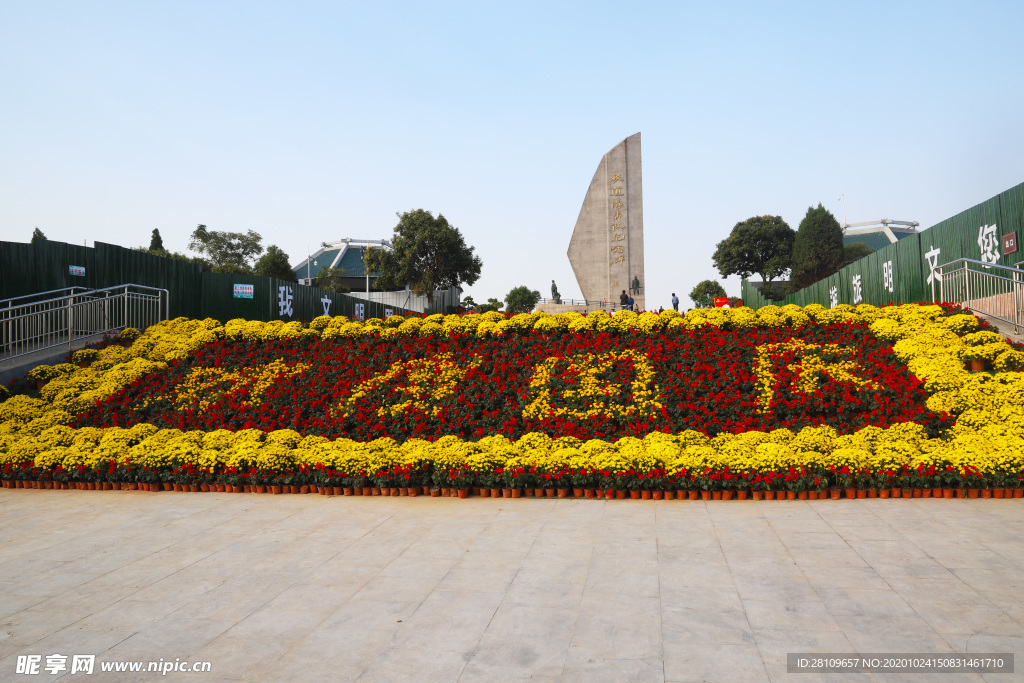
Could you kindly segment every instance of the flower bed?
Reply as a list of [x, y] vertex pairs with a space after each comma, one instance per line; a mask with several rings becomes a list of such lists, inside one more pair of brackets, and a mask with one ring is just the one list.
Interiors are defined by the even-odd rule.
[[[880, 308], [796, 306], [654, 314], [436, 316], [357, 323], [341, 318], [317, 318], [312, 325], [180, 319], [151, 327], [126, 346], [108, 346], [80, 362], [38, 369], [39, 399], [21, 393], [0, 404], [0, 449], [5, 487], [21, 481], [44, 487], [232, 488], [376, 492], [466, 491], [636, 497], [765, 497], [884, 496], [964, 490], [1021, 493], [1024, 413], [1024, 354], [952, 306], [909, 305]], [[969, 373], [964, 362], [981, 358], [993, 372]]]

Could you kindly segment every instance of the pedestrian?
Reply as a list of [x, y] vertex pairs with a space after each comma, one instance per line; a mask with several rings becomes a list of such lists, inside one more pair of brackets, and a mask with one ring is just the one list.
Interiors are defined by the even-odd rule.
[[673, 308], [677, 313], [678, 311], [679, 299], [675, 293], [673, 291], [672, 295], [671, 302]]
[[629, 310], [633, 310], [634, 308], [634, 298], [631, 296], [627, 296], [627, 302]]
[[620, 295], [620, 305], [622, 310], [626, 310], [631, 303], [630, 298], [626, 293], [626, 289], [623, 289]]
[[658, 312], [659, 316], [664, 310], [665, 309], [661, 306], [659, 306]]

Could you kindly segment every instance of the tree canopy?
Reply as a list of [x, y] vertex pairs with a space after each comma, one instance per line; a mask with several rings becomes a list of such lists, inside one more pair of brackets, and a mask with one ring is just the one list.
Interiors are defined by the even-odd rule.
[[293, 282], [297, 281], [294, 272], [291, 268], [288, 255], [276, 245], [270, 245], [265, 252], [255, 264], [255, 274], [263, 276], [272, 277]]
[[151, 239], [148, 251], [153, 252], [161, 252], [165, 251], [159, 229], [154, 228], [151, 234]]
[[689, 298], [692, 300], [697, 308], [710, 308], [714, 306], [714, 299], [717, 297], [726, 297], [727, 295], [723, 287], [715, 280], [704, 280], [697, 284], [689, 294]]
[[801, 222], [793, 243], [792, 256], [792, 282], [794, 288], [799, 289], [809, 286], [835, 273], [842, 267], [844, 259], [844, 250], [842, 229], [834, 216], [820, 204], [816, 207], [809, 207], [805, 216]]
[[841, 268], [869, 255], [875, 251], [869, 247], [864, 243], [858, 242], [844, 246], [844, 256]]
[[351, 291], [351, 288], [343, 284], [343, 279], [347, 273], [346, 269], [335, 267], [328, 267], [321, 270], [312, 281], [312, 286], [339, 293], [346, 293]]
[[513, 314], [530, 312], [541, 298], [540, 291], [532, 290], [525, 286], [518, 286], [509, 291], [505, 298], [505, 307], [507, 312]]
[[477, 304], [472, 296], [468, 295], [462, 298], [461, 304], [465, 309], [474, 311], [478, 313], [484, 313], [490, 311], [496, 311], [500, 309], [504, 306], [504, 302], [494, 298], [489, 298], [487, 302], [482, 304]]
[[32, 233], [31, 242], [34, 243], [41, 241], [45, 241], [47, 239], [43, 232], [37, 227], [36, 227]]
[[749, 218], [736, 224], [728, 237], [717, 244], [713, 259], [714, 264], [723, 278], [733, 274], [748, 279], [751, 274], [758, 274], [765, 283], [781, 276], [790, 269], [793, 243], [796, 234], [780, 216], [761, 215]]
[[209, 230], [206, 225], [200, 224], [191, 234], [188, 248], [209, 258], [213, 265], [212, 270], [216, 272], [235, 273], [253, 273], [252, 260], [263, 252], [262, 237], [252, 229], [244, 233]]
[[398, 290], [409, 286], [415, 294], [425, 296], [432, 305], [434, 291], [466, 284], [473, 285], [479, 277], [482, 265], [480, 258], [474, 254], [474, 248], [466, 245], [461, 232], [440, 213], [436, 218], [423, 208], [401, 214], [392, 239], [392, 250], [371, 249], [364, 252], [364, 264], [367, 269], [379, 274], [373, 285], [378, 290]]

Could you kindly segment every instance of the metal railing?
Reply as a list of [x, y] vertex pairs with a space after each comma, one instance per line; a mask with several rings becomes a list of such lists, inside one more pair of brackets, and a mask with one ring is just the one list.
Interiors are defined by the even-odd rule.
[[[98, 289], [74, 287], [0, 301], [0, 359], [8, 359], [41, 350], [66, 345], [70, 351], [75, 341], [129, 327], [134, 327], [141, 330], [166, 318], [169, 310], [169, 290], [131, 284]], [[50, 294], [59, 294], [48, 298], [38, 298]]]
[[971, 310], [1013, 325], [1015, 334], [1024, 324], [1022, 309], [1024, 302], [1024, 270], [971, 259], [962, 258], [935, 268], [931, 280], [932, 300], [954, 302]]

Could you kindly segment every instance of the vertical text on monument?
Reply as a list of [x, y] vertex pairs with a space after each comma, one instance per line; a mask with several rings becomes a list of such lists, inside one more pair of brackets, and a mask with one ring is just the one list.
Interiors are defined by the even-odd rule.
[[570, 262], [585, 299], [596, 302], [607, 302], [609, 306], [617, 308], [623, 292], [632, 297], [639, 308], [645, 308], [643, 259], [642, 192], [640, 133], [622, 141], [604, 156], [593, 178], [575, 227], [568, 251]]

